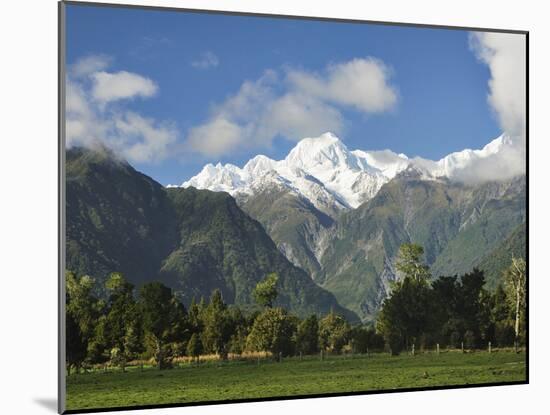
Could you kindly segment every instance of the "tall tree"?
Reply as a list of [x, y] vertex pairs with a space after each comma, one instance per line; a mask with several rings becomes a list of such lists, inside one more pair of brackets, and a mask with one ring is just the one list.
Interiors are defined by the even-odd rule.
[[197, 360], [203, 350], [202, 344], [200, 338], [200, 337], [197, 333], [193, 333], [189, 341], [188, 342], [186, 350], [187, 355], [192, 357], [196, 360]]
[[505, 287], [507, 292], [507, 296], [510, 300], [515, 322], [514, 327], [516, 343], [519, 339], [520, 335], [520, 323], [524, 318], [525, 314], [526, 294], [526, 263], [524, 259], [514, 257], [510, 266], [505, 272]]
[[158, 282], [151, 282], [142, 286], [139, 293], [139, 303], [143, 321], [143, 326], [153, 347], [154, 351], [155, 360], [159, 369], [164, 369], [170, 366], [171, 362], [171, 353], [170, 342], [180, 340], [185, 331], [184, 327], [186, 316], [184, 307], [172, 294], [171, 289]]
[[429, 267], [421, 261], [424, 254], [424, 250], [422, 246], [414, 243], [405, 243], [400, 246], [396, 268], [400, 272], [405, 276], [418, 281], [430, 279]]
[[134, 286], [128, 282], [120, 272], [111, 273], [105, 284], [106, 289], [109, 294], [108, 309], [104, 323], [103, 334], [104, 338], [111, 349], [110, 354], [123, 369], [127, 361], [136, 357], [138, 353], [142, 351], [143, 338], [142, 337], [142, 328], [137, 306], [134, 296]]
[[484, 300], [488, 296], [484, 289], [485, 281], [484, 272], [474, 267], [472, 271], [461, 276], [457, 294], [457, 303], [455, 312], [456, 318], [462, 320], [464, 333], [469, 332], [469, 339], [473, 346], [481, 346], [480, 342], [483, 335], [483, 329], [487, 324], [489, 312], [487, 305]]
[[77, 277], [72, 271], [66, 273], [66, 307], [68, 336], [67, 340], [86, 348], [86, 352], [83, 356], [80, 352], [71, 356], [72, 362], [67, 364], [74, 365], [77, 372], [88, 354], [87, 350], [93, 338], [98, 319], [103, 311], [104, 303], [96, 298], [93, 294], [93, 290], [95, 282], [94, 279], [88, 276]]
[[259, 351], [270, 351], [275, 358], [279, 353], [284, 355], [288, 355], [292, 353], [294, 348], [293, 338], [296, 328], [297, 320], [294, 316], [289, 315], [287, 311], [281, 308], [266, 308], [255, 320], [250, 333], [247, 339], [247, 346], [250, 350]]
[[258, 282], [253, 292], [254, 300], [260, 305], [264, 307], [272, 307], [275, 300], [278, 294], [277, 289], [278, 275], [275, 273], [269, 273], [264, 280]]
[[317, 317], [315, 315], [311, 315], [303, 320], [298, 324], [295, 339], [297, 351], [306, 354], [313, 354], [318, 352], [319, 348], [319, 325]]
[[425, 279], [417, 279], [407, 275], [403, 280], [396, 283], [389, 297], [384, 302], [378, 317], [377, 329], [384, 337], [393, 354], [398, 354], [403, 348], [420, 341], [428, 334], [432, 332], [436, 324], [437, 308], [435, 299], [430, 286]]
[[66, 363], [69, 376], [71, 372], [71, 367], [79, 368], [86, 357], [87, 345], [80, 329], [79, 325], [74, 317], [72, 312], [66, 312]]
[[203, 328], [203, 324], [201, 318], [201, 305], [204, 306], [204, 301], [197, 305], [195, 298], [193, 297], [190, 305], [188, 311], [188, 317], [190, 328], [193, 333], [200, 333]]
[[356, 326], [351, 329], [350, 337], [350, 341], [353, 353], [366, 353], [370, 350], [379, 350], [383, 349], [384, 345], [384, 338], [379, 334], [375, 332], [374, 328], [362, 326]]
[[336, 314], [332, 311], [319, 321], [319, 341], [320, 345], [323, 349], [327, 349], [339, 353], [349, 340], [350, 331], [350, 327], [346, 320], [341, 316]]
[[201, 338], [205, 351], [218, 354], [224, 359], [227, 358], [229, 342], [234, 329], [233, 322], [227, 309], [227, 306], [224, 302], [220, 290], [214, 290], [209, 303], [202, 314], [202, 320], [204, 325]]

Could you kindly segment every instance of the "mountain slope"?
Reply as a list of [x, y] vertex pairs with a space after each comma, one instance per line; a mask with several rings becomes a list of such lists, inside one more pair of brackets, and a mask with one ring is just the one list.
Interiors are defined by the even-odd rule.
[[[434, 266], [434, 273], [465, 273], [503, 238], [510, 229], [505, 222], [516, 207], [518, 216], [522, 215], [521, 202], [509, 206], [498, 194], [491, 198], [486, 210], [483, 196], [479, 194], [480, 204], [467, 205], [467, 201], [477, 199], [470, 189], [478, 187], [480, 173], [487, 173], [486, 165], [516, 153], [522, 141], [504, 134], [477, 151], [468, 149], [450, 154], [437, 161], [409, 157], [388, 150], [376, 151], [350, 150], [333, 134], [327, 133], [320, 136], [301, 140], [283, 160], [276, 161], [261, 155], [254, 157], [242, 168], [229, 164], [206, 165], [199, 174], [185, 182], [181, 186], [228, 192], [235, 196], [240, 207], [263, 225], [280, 250], [292, 263], [308, 272], [316, 282], [323, 284], [327, 280], [326, 287], [341, 298], [348, 297], [358, 313], [362, 306], [367, 315], [374, 313], [389, 289], [389, 279], [394, 277], [392, 261], [397, 246], [414, 238], [425, 246], [428, 262]], [[356, 260], [355, 268], [342, 269], [341, 259], [360, 251], [355, 245], [374, 244], [373, 237], [361, 235], [342, 245], [332, 234], [342, 232], [342, 227], [333, 225], [348, 217], [361, 217], [362, 205], [379, 196], [383, 188], [394, 180], [407, 176], [420, 182], [415, 188], [402, 189], [401, 194], [386, 194], [376, 202], [395, 212], [392, 225], [380, 223], [380, 217], [367, 215], [359, 221], [373, 221], [378, 224], [372, 230], [384, 244], [380, 249], [387, 253], [374, 262]], [[467, 218], [473, 223], [478, 216], [493, 224], [486, 227], [468, 227]], [[382, 282], [368, 276], [368, 300], [364, 298], [365, 273], [384, 277]], [[491, 187], [486, 180], [480, 187], [490, 196]], [[354, 223], [350, 225], [360, 230], [373, 224]], [[336, 278], [341, 272], [349, 273], [349, 280]], [[519, 219], [515, 216], [510, 223], [517, 224]], [[463, 200], [464, 192], [471, 194]]]
[[522, 223], [501, 243], [479, 262], [478, 267], [484, 271], [488, 288], [496, 288], [502, 281], [502, 274], [511, 264], [512, 257], [526, 258], [526, 224]]
[[305, 270], [309, 275], [314, 276], [320, 271], [319, 259], [323, 245], [322, 241], [334, 223], [334, 219], [317, 209], [308, 200], [289, 191], [282, 187], [264, 191], [238, 201], [242, 209], [262, 224], [281, 252], [295, 265]]
[[[180, 238], [179, 245], [166, 260], [161, 270], [161, 277], [164, 281], [171, 282], [180, 293], [185, 302], [210, 292], [214, 288], [219, 288], [230, 303], [245, 304], [253, 303], [252, 291], [256, 284], [270, 272], [278, 272], [280, 293], [277, 304], [288, 306], [304, 315], [309, 313], [326, 312], [333, 308], [353, 319], [351, 314], [339, 306], [332, 295], [317, 286], [303, 270], [292, 265], [278, 249], [260, 224], [241, 211], [232, 197], [227, 193], [190, 189], [169, 189], [168, 193], [174, 205], [179, 222]], [[201, 285], [196, 285], [199, 278]]]
[[227, 303], [253, 304], [251, 293], [257, 282], [264, 278], [267, 273], [277, 272], [280, 278], [278, 303], [302, 315], [310, 313], [327, 313], [331, 308], [353, 320], [356, 316], [339, 306], [333, 295], [316, 285], [304, 271], [293, 266], [276, 247], [261, 225], [243, 212], [229, 194], [192, 189], [164, 189], [161, 185], [105, 151], [73, 149], [67, 151], [67, 268], [81, 274], [89, 274], [101, 279], [114, 270], [123, 272], [131, 282], [138, 284], [159, 279], [174, 289], [186, 304], [194, 297], [209, 296], [215, 287], [221, 290]]
[[128, 163], [118, 159], [105, 148], [94, 151], [76, 148], [66, 151], [66, 268], [75, 271], [78, 275], [88, 274], [102, 278], [112, 271], [120, 271], [129, 276], [136, 285], [155, 277], [161, 262], [169, 253], [177, 240], [176, 224], [173, 207], [164, 190], [158, 183], [133, 169]]
[[391, 282], [397, 278], [394, 263], [400, 244], [408, 242], [420, 243], [424, 248], [426, 260], [432, 269], [434, 275], [452, 275], [470, 270], [503, 239], [507, 237], [525, 217], [525, 183], [523, 178], [501, 183], [492, 183], [471, 187], [445, 181], [425, 181], [411, 171], [399, 175], [393, 180], [383, 186], [374, 198], [358, 208], [344, 214], [338, 222], [321, 261], [322, 271], [317, 280], [325, 288], [334, 293], [340, 304], [358, 313], [361, 318], [368, 320], [373, 318], [390, 289]]
[[517, 226], [525, 221], [526, 209], [525, 177], [506, 182], [491, 182], [472, 189], [468, 199], [463, 207], [463, 217], [459, 233], [444, 249], [432, 266], [432, 272], [436, 275], [443, 275], [462, 274], [479, 265], [485, 256], [494, 249], [514, 231]]

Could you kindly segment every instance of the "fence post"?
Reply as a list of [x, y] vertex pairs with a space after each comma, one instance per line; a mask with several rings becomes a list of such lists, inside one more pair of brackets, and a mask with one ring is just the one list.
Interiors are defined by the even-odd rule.
[[491, 347], [491, 343], [489, 340], [488, 345], [488, 351], [490, 354], [492, 350]]
[[437, 343], [436, 346], [437, 355], [441, 354], [440, 353], [439, 343]]
[[461, 342], [461, 350], [463, 354], [464, 352], [464, 342]]
[[415, 353], [415, 345], [413, 342], [412, 347], [412, 354], [414, 357]]

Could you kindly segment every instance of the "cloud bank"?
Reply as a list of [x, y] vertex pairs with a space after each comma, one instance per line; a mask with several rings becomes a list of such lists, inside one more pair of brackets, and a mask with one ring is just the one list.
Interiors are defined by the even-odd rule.
[[187, 145], [190, 151], [196, 152], [208, 157], [217, 157], [245, 149], [260, 147], [269, 147], [274, 139], [278, 136], [295, 141], [307, 136], [317, 136], [326, 131], [332, 131], [339, 134], [343, 132], [345, 121], [341, 110], [350, 109], [367, 114], [374, 114], [391, 110], [397, 102], [398, 96], [396, 87], [390, 83], [391, 71], [388, 66], [378, 59], [369, 57], [327, 66], [322, 74], [289, 68], [284, 71], [268, 70], [256, 81], [245, 81], [237, 92], [221, 103], [214, 106], [209, 118], [206, 122], [191, 129], [188, 134]]
[[470, 47], [480, 61], [487, 65], [490, 71], [488, 102], [495, 114], [504, 135], [503, 144], [498, 152], [482, 157], [473, 157], [467, 167], [456, 175], [463, 181], [470, 182], [491, 180], [506, 179], [525, 173], [526, 169], [526, 55], [525, 35], [517, 34], [493, 33], [481, 33], [477, 32], [469, 34]]
[[137, 98], [149, 98], [157, 93], [158, 87], [154, 81], [141, 75], [125, 71], [115, 72], [106, 72], [113, 59], [102, 55], [93, 55], [81, 59], [69, 67], [66, 91], [66, 141], [68, 147], [75, 146], [93, 147], [99, 144], [106, 145], [130, 161], [137, 162], [154, 162], [162, 160], [171, 155], [170, 148], [176, 141], [179, 134], [173, 123], [146, 117], [125, 108], [124, 102]]
[[122, 99], [128, 99], [136, 97], [151, 97], [156, 93], [158, 88], [156, 84], [151, 80], [134, 73], [123, 71], [115, 73], [110, 73], [103, 71], [92, 73], [90, 76], [93, 81], [92, 96], [95, 100], [101, 104], [105, 104], [114, 101]]
[[489, 91], [488, 101], [498, 118], [501, 128], [510, 135], [520, 136], [525, 134], [526, 120], [526, 59], [525, 36], [517, 34], [491, 33], [472, 33], [470, 37], [470, 45], [477, 57], [489, 67], [492, 76], [489, 82]]
[[297, 89], [311, 96], [337, 104], [353, 107], [357, 110], [367, 113], [376, 113], [386, 111], [392, 108], [397, 100], [397, 94], [395, 88], [388, 83], [392, 71], [381, 60], [370, 57], [364, 59], [356, 59], [346, 62], [328, 66], [326, 76], [299, 71], [291, 71], [288, 75], [290, 82]]

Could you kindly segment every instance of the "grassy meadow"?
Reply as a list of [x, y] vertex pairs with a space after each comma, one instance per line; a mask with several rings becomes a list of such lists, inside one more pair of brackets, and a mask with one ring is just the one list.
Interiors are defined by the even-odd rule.
[[404, 353], [398, 356], [380, 353], [370, 355], [330, 356], [322, 360], [317, 356], [286, 358], [279, 363], [270, 359], [254, 360], [207, 361], [200, 364], [182, 363], [173, 369], [160, 371], [151, 367], [130, 367], [124, 372], [118, 369], [105, 371], [101, 370], [71, 375], [67, 378], [67, 410], [146, 405], [172, 404], [206, 401], [286, 397], [301, 395], [386, 390], [443, 386], [526, 381], [526, 364], [524, 352], [517, 354], [510, 350], [500, 349], [490, 353], [483, 351], [464, 353], [457, 351], [444, 351], [439, 354], [428, 352], [412, 356]]

